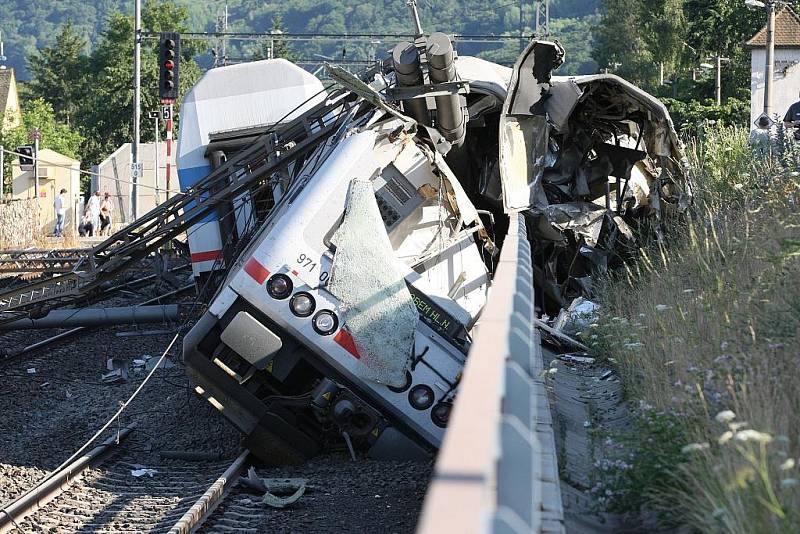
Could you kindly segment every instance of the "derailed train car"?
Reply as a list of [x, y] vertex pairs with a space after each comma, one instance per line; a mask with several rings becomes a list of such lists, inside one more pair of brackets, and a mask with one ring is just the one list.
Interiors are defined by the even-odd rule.
[[[687, 202], [682, 150], [665, 108], [653, 98], [614, 76], [554, 78], [551, 73], [563, 60], [563, 49], [556, 43], [532, 41], [513, 69], [455, 54], [450, 38], [441, 33], [398, 44], [384, 63], [360, 79], [334, 68], [330, 73], [345, 89], [321, 96], [335, 112], [317, 121], [338, 120], [342, 125], [302, 162], [289, 165], [269, 181], [274, 204], [240, 253], [226, 264], [228, 275], [208, 309], [184, 340], [184, 357], [197, 391], [246, 434], [246, 446], [267, 462], [301, 461], [332, 445], [364, 450], [377, 457], [419, 456], [434, 452], [441, 443], [475, 326], [490, 290], [494, 261], [504, 233], [504, 214], [522, 210], [534, 222], [532, 240], [551, 254], [541, 257], [534, 277], [550, 300], [541, 302], [542, 309], [563, 304], [581, 285], [580, 278], [609, 265], [595, 258], [622, 258], [618, 248], [634, 238], [630, 227], [657, 220]], [[257, 78], [267, 79], [277, 63], [268, 61], [236, 66], [258, 71]], [[238, 150], [242, 144], [221, 142], [205, 156]], [[206, 139], [237, 139], [237, 131], [229, 129], [225, 136], [209, 134]], [[569, 249], [576, 254], [568, 270], [560, 264]], [[240, 210], [257, 200], [244, 198], [238, 204]], [[244, 124], [240, 137], [246, 139], [251, 124]], [[225, 66], [213, 74], [224, 78]]]

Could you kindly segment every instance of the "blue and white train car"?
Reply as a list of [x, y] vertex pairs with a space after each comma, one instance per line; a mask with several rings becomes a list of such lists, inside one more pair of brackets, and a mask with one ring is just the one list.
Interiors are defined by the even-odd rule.
[[[273, 59], [210, 69], [185, 96], [181, 109], [181, 120], [177, 151], [178, 176], [181, 190], [185, 190], [212, 172], [212, 163], [205, 154], [212, 134], [257, 128], [290, 121], [325, 99], [326, 95], [322, 83], [313, 75], [294, 64], [282, 59]], [[221, 256], [223, 244], [217, 215], [212, 215], [189, 229], [188, 238], [194, 275], [197, 276], [212, 269]], [[234, 201], [238, 209], [247, 210], [247, 198]]]

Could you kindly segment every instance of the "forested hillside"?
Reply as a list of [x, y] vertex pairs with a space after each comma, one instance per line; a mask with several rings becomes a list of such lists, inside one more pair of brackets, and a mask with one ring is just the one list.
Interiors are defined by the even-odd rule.
[[[261, 0], [220, 0], [205, 2], [193, 0], [175, 0], [188, 9], [187, 28], [196, 31], [214, 31], [217, 15], [227, 3], [229, 10], [229, 31], [268, 32], [276, 19], [281, 19], [283, 30], [295, 33], [408, 33], [410, 24], [405, 0], [370, 0], [359, 2], [340, 0], [295, 0], [291, 2], [265, 2]], [[21, 79], [30, 77], [26, 59], [38, 48], [52, 45], [61, 26], [70, 19], [78, 35], [86, 41], [88, 48], [96, 45], [109, 16], [120, 11], [131, 15], [134, 0], [0, 0], [1, 24], [9, 65], [16, 68]], [[531, 34], [535, 23], [535, 3], [530, 1], [505, 0], [420, 0], [418, 4], [425, 31], [437, 30], [467, 34], [495, 34], [518, 35], [520, 26], [520, 6], [523, 6], [522, 23], [524, 33]], [[597, 65], [591, 60], [591, 32], [598, 19], [596, 15], [600, 0], [551, 0], [552, 36], [564, 42], [568, 50], [568, 63], [564, 69], [569, 72], [594, 72]], [[369, 57], [368, 47], [355, 45], [343, 47], [341, 42], [319, 41], [305, 44], [293, 43], [294, 52], [303, 57], [312, 57], [316, 54], [342, 56], [343, 49], [348, 59], [363, 59]], [[514, 62], [519, 43], [460, 45], [461, 54], [478, 54], [501, 62]], [[257, 52], [259, 44], [250, 42], [232, 42], [229, 56], [247, 59]], [[382, 43], [376, 47], [391, 45]]]

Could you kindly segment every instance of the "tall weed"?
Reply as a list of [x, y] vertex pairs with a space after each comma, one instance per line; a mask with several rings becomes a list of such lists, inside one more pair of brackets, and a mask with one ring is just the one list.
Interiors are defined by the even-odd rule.
[[[649, 416], [684, 422], [682, 432], [663, 434], [664, 424], [636, 424], [637, 435], [628, 438], [626, 456], [639, 458], [627, 471], [606, 478], [606, 485], [647, 496], [647, 509], [659, 508], [675, 521], [683, 521], [704, 532], [783, 532], [800, 530], [800, 490], [798, 486], [800, 458], [800, 351], [797, 347], [800, 322], [800, 188], [796, 166], [797, 147], [776, 144], [768, 154], [755, 154], [747, 144], [746, 132], [737, 128], [707, 128], [688, 145], [697, 202], [684, 224], [676, 226], [667, 245], [641, 250], [641, 260], [600, 284], [597, 299], [605, 311], [588, 336], [596, 352], [613, 360], [622, 376], [630, 400], [654, 407]], [[682, 450], [678, 461], [653, 463], [649, 458], [674, 458], [676, 446]], [[659, 451], [639, 454], [643, 448], [652, 449], [654, 445]]]

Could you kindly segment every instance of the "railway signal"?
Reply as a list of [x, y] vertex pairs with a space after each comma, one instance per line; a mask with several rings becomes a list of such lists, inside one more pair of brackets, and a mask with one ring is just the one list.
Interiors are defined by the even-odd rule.
[[33, 158], [34, 147], [31, 145], [25, 145], [16, 147], [16, 151], [19, 156], [19, 163], [21, 170], [32, 170], [34, 163], [34, 156]]
[[159, 95], [162, 103], [173, 103], [178, 99], [179, 82], [180, 48], [180, 34], [176, 32], [165, 32], [160, 34], [159, 59]]

